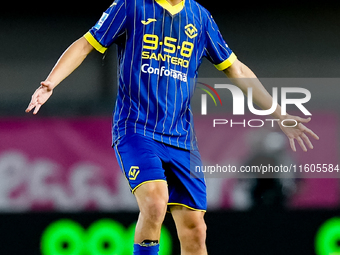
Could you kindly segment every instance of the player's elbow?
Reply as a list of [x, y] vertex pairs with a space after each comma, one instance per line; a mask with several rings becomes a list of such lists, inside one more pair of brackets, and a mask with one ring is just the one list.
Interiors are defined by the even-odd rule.
[[223, 71], [229, 79], [230, 78], [242, 78], [246, 77], [246, 67], [242, 62], [237, 59], [236, 59], [233, 64]]

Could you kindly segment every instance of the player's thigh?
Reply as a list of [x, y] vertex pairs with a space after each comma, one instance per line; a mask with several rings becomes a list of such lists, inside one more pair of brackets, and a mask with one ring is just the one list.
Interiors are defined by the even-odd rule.
[[157, 181], [150, 181], [139, 186], [134, 193], [141, 213], [145, 212], [146, 213], [156, 218], [163, 217], [166, 211], [168, 200], [169, 195], [168, 194], [167, 182]]
[[166, 166], [165, 171], [167, 178], [169, 193], [169, 206], [176, 205], [180, 205], [186, 207], [190, 209], [201, 211], [205, 211], [207, 207], [206, 194], [206, 186], [204, 178], [194, 178], [190, 170], [193, 164], [201, 164], [200, 156], [198, 151], [194, 152], [171, 147], [173, 148], [169, 148], [169, 152], [171, 157], [171, 162]]
[[159, 154], [161, 154], [163, 149], [160, 144], [151, 139], [138, 134], [129, 134], [122, 137], [117, 143], [114, 148], [115, 150], [117, 159], [121, 169], [129, 183], [132, 193], [134, 193], [138, 188], [144, 184], [151, 182], [164, 182], [163, 186], [166, 181], [163, 166]]

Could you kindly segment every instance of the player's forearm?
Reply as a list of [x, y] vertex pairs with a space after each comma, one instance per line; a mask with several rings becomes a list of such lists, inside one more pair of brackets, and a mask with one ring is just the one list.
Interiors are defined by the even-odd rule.
[[[244, 64], [237, 60], [237, 63], [235, 63], [230, 67], [224, 71], [224, 72], [230, 80], [242, 90], [244, 94], [248, 96], [248, 88], [252, 88], [252, 92], [253, 102], [262, 109], [266, 110], [271, 108], [273, 98], [268, 92], [253, 72]], [[278, 104], [276, 109], [271, 115], [276, 119], [281, 119], [285, 117], [281, 115], [281, 108]]]
[[49, 75], [46, 80], [51, 82], [51, 88], [49, 89], [54, 89], [57, 85], [72, 73], [83, 61], [87, 56], [94, 48], [88, 43], [86, 39], [82, 37], [73, 43], [62, 55], [59, 59]]

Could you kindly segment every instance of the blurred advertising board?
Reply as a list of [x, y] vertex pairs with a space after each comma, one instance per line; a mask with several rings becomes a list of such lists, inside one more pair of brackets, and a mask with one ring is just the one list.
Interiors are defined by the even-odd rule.
[[[205, 217], [208, 226], [207, 235], [207, 245], [209, 254], [215, 255], [220, 254], [252, 254], [256, 255], [271, 254], [283, 255], [288, 254], [312, 254], [321, 255], [340, 254], [340, 210], [306, 210], [288, 211], [266, 210], [253, 210], [246, 212], [224, 211], [207, 213]], [[124, 255], [132, 254], [131, 250], [133, 241], [133, 226], [139, 214], [126, 212], [114, 213], [34, 213], [0, 214], [0, 253], [4, 255], [16, 254], [45, 255], [105, 255], [109, 254]], [[160, 243], [161, 249], [160, 255], [180, 255], [179, 242], [176, 236], [176, 230], [171, 216], [167, 214], [164, 224]]]
[[[114, 150], [111, 147], [111, 117], [54, 118], [38, 117], [0, 119], [0, 211], [7, 212], [42, 211], [76, 211], [97, 210], [102, 211], [137, 210], [136, 202], [116, 161]], [[339, 178], [312, 178], [315, 173], [298, 170], [300, 165], [317, 168], [319, 163], [338, 164], [338, 132], [339, 128], [336, 114], [320, 112], [313, 114], [313, 120], [307, 125], [321, 137], [319, 141], [314, 142], [314, 148], [306, 153], [300, 150], [293, 154], [288, 148], [287, 141], [278, 134], [277, 130], [260, 130], [248, 127], [238, 127], [232, 130], [222, 125], [210, 132], [210, 123], [202, 116], [195, 116], [195, 126], [200, 150], [204, 164], [241, 166], [254, 157], [256, 151], [266, 150], [266, 146], [274, 150], [277, 144], [281, 144], [277, 153], [284, 164], [296, 166], [296, 173], [280, 179], [288, 193], [285, 206], [291, 208], [336, 208], [339, 204]], [[214, 178], [207, 178], [208, 202], [210, 209], [233, 209], [243, 210], [251, 208], [250, 184], [232, 174], [223, 174]], [[265, 142], [269, 140], [278, 142], [274, 145]], [[248, 181], [255, 176], [248, 175]], [[224, 113], [223, 118], [229, 118]]]

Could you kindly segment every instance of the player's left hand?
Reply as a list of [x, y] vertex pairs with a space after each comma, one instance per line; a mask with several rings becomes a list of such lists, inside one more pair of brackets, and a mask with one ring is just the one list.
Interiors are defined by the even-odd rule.
[[[304, 124], [308, 123], [311, 119], [310, 117], [308, 118], [302, 118], [297, 116], [287, 115], [285, 118], [278, 122], [279, 125], [281, 129], [287, 136], [289, 140], [290, 146], [293, 151], [296, 152], [295, 139], [298, 143], [303, 151], [307, 152], [307, 146], [309, 149], [313, 149], [313, 146], [307, 135], [308, 135], [317, 140], [319, 140], [319, 138], [311, 129], [307, 128]], [[285, 120], [284, 123], [285, 126], [282, 125], [282, 120]], [[298, 123], [296, 126], [296, 122]]]
[[27, 108], [25, 112], [29, 112], [34, 109], [33, 114], [37, 114], [40, 108], [49, 98], [52, 95], [53, 91], [53, 86], [52, 82], [48, 81], [43, 81], [42, 83], [41, 81], [41, 86], [36, 90], [32, 96], [30, 103]]

